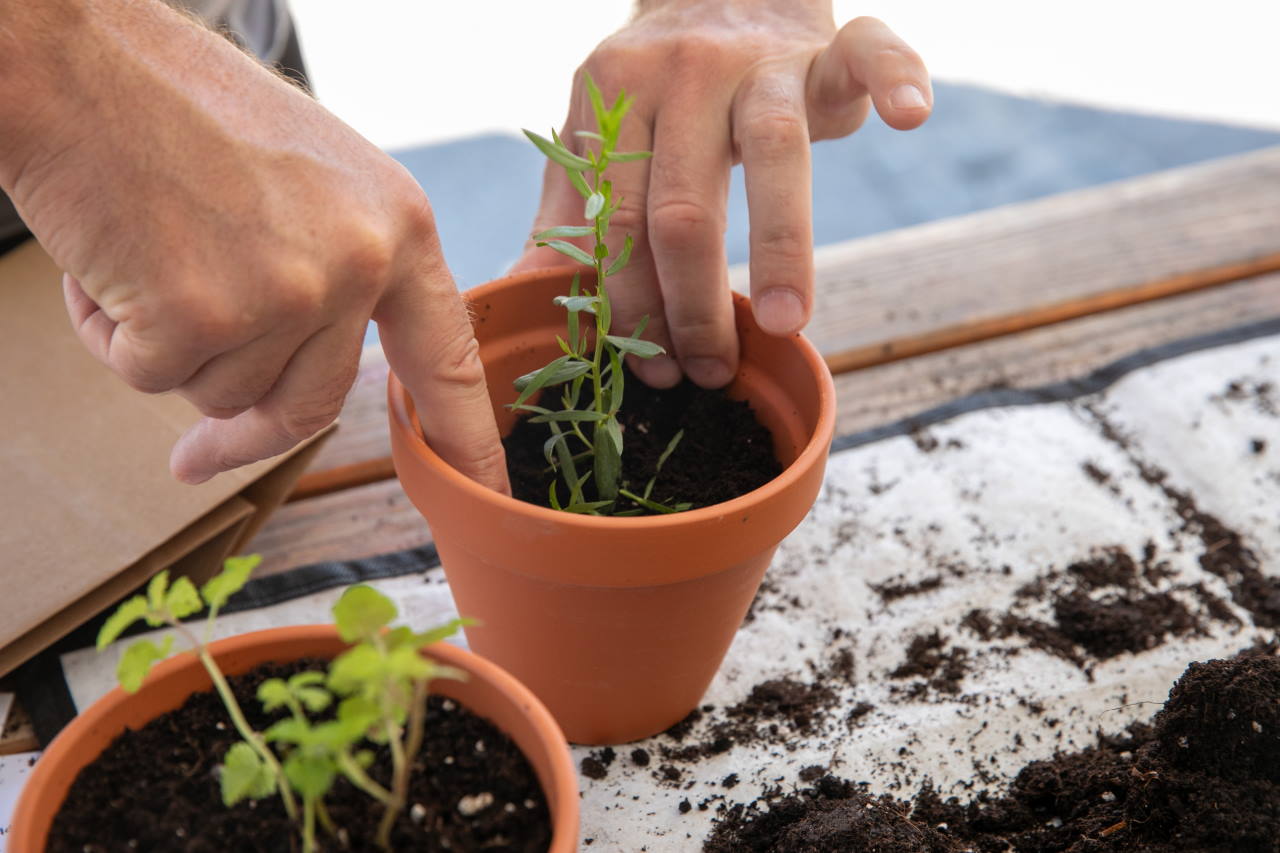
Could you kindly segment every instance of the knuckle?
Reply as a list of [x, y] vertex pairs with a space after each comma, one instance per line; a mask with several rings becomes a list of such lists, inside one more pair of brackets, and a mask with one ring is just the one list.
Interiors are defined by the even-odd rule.
[[481, 358], [479, 343], [468, 328], [465, 334], [443, 336], [441, 349], [431, 361], [431, 377], [437, 385], [449, 386], [461, 388], [472, 388], [485, 385], [484, 367]]
[[750, 117], [745, 129], [743, 144], [754, 156], [772, 159], [779, 159], [793, 155], [797, 148], [809, 145], [809, 134], [806, 121], [798, 112], [782, 109], [775, 105], [764, 107]]
[[723, 343], [729, 336], [731, 327], [727, 326], [718, 314], [707, 311], [694, 314], [686, 314], [677, 318], [668, 318], [669, 330], [676, 349], [682, 359], [694, 356], [718, 354], [723, 348]]
[[806, 263], [812, 254], [812, 242], [806, 230], [790, 224], [778, 224], [760, 228], [756, 239], [758, 248], [767, 255], [772, 262], [780, 265], [784, 268], [794, 269], [794, 265]]
[[645, 206], [638, 198], [639, 193], [630, 193], [622, 196], [618, 207], [610, 219], [610, 233], [629, 234], [637, 241], [642, 237], [647, 227]]
[[698, 200], [674, 199], [658, 203], [650, 212], [650, 230], [653, 242], [665, 246], [688, 246], [702, 243], [709, 237], [715, 237], [723, 232], [723, 217]]
[[275, 424], [278, 435], [291, 446], [311, 437], [336, 419], [341, 407], [341, 397], [336, 400], [323, 400], [301, 406], [292, 406], [282, 410]]

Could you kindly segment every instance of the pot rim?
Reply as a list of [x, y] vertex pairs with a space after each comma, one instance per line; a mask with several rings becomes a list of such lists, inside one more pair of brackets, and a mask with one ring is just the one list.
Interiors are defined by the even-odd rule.
[[[406, 447], [415, 458], [468, 497], [526, 517], [531, 521], [553, 522], [568, 528], [604, 532], [619, 530], [642, 531], [662, 531], [715, 520], [747, 510], [778, 493], [787, 490], [828, 454], [834, 432], [836, 407], [834, 382], [826, 362], [813, 344], [801, 333], [784, 337], [796, 347], [818, 382], [819, 409], [817, 422], [804, 447], [794, 460], [777, 476], [753, 490], [730, 500], [677, 513], [630, 517], [596, 516], [558, 511], [496, 492], [466, 477], [442, 459], [426, 442], [412, 400], [393, 370], [388, 372], [388, 410], [390, 426], [406, 439]], [[491, 297], [497, 292], [554, 274], [566, 275], [565, 267], [548, 267], [507, 276], [488, 282], [465, 292], [463, 296], [469, 302]], [[736, 305], [749, 304], [747, 297], [736, 292], [732, 294]]]
[[[539, 733], [554, 732], [558, 737], [548, 742], [550, 778], [544, 788], [552, 830], [551, 851], [570, 851], [576, 843], [580, 814], [578, 780], [567, 742], [557, 721], [530, 689], [499, 665], [469, 650], [443, 641], [428, 647], [430, 656], [445, 664], [453, 666], [490, 685], [525, 716]], [[138, 694], [129, 694], [118, 685], [79, 714], [48, 745], [32, 769], [15, 806], [9, 841], [16, 853], [35, 847], [44, 837], [37, 838], [35, 824], [38, 804], [55, 795], [55, 763], [64, 755], [71, 755], [79, 738], [97, 728], [121, 706], [136, 699]], [[327, 624], [285, 626], [242, 633], [209, 643], [209, 651], [216, 657], [234, 655], [250, 648], [287, 642], [341, 642], [333, 625]], [[196, 655], [184, 651], [155, 665], [147, 680], [160, 679], [187, 668], [204, 669]], [[563, 824], [556, 820], [557, 809], [550, 803], [550, 788], [561, 792]], [[57, 807], [66, 796], [64, 791]]]

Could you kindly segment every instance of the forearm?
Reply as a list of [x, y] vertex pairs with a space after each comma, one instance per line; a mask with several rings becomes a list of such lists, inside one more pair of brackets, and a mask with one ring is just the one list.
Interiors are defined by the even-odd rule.
[[221, 38], [156, 0], [0, 0], [0, 133], [0, 186], [12, 192], [23, 174], [35, 170], [69, 150], [88, 135], [100, 131], [99, 122], [121, 120], [137, 106], [127, 101], [139, 87], [163, 78], [170, 85], [182, 85], [175, 78], [200, 65], [205, 54], [218, 49]]

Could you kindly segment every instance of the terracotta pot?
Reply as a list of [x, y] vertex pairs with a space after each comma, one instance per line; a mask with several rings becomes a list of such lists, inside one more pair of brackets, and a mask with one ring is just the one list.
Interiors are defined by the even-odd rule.
[[[783, 473], [764, 486], [728, 502], [671, 515], [615, 518], [567, 514], [515, 500], [483, 488], [445, 464], [424, 441], [409, 395], [393, 375], [389, 382], [389, 414], [395, 468], [407, 494], [428, 521], [459, 611], [483, 623], [466, 629], [470, 647], [511, 671], [544, 701], [573, 743], [622, 743], [655, 734], [676, 723], [697, 706], [740, 625], [777, 545], [805, 516], [820, 488], [834, 425], [835, 397], [831, 375], [816, 349], [800, 335], [781, 339], [763, 333], [755, 323], [747, 299], [737, 296], [735, 308], [742, 362], [729, 394], [749, 401], [759, 420], [771, 430]], [[543, 365], [560, 353], [554, 335], [564, 333], [565, 312], [551, 300], [569, 292], [571, 273], [547, 270], [500, 279], [467, 292], [495, 414], [504, 433], [512, 426], [513, 379]]]
[[[37, 853], [44, 850], [46, 836], [77, 774], [126, 728], [138, 728], [161, 714], [179, 708], [192, 693], [212, 689], [211, 681], [196, 657], [184, 653], [157, 665], [138, 694], [129, 694], [117, 687], [78, 716], [56, 737], [37, 762], [18, 800], [7, 841], [9, 853]], [[524, 686], [498, 666], [470, 652], [441, 642], [423, 651], [434, 660], [464, 670], [470, 677], [465, 681], [442, 679], [432, 683], [432, 693], [451, 698], [494, 724], [515, 742], [533, 766], [548, 802], [553, 828], [552, 853], [571, 853], [577, 849], [579, 794], [576, 775], [565, 738], [547, 709]], [[263, 663], [310, 657], [332, 658], [347, 648], [330, 625], [285, 627], [248, 633], [212, 643], [210, 647], [222, 670], [229, 675], [242, 674]]]

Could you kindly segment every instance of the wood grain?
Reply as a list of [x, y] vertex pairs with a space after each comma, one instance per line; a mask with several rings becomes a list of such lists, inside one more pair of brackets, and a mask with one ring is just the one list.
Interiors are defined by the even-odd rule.
[[[1040, 329], [849, 373], [837, 378], [837, 434], [849, 434], [901, 420], [961, 396], [990, 387], [1033, 387], [1077, 377], [1141, 349], [1280, 316], [1280, 275], [1275, 275], [1075, 320]], [[342, 560], [417, 546], [430, 541], [426, 525], [393, 480], [289, 504], [279, 510], [249, 548], [264, 555], [264, 567], [271, 572], [319, 560]]]

